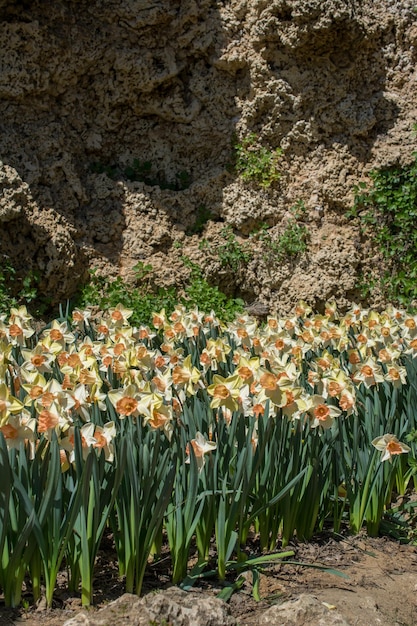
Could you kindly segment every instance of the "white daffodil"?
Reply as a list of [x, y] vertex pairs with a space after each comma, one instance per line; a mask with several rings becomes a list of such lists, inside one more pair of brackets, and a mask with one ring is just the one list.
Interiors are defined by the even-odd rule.
[[372, 441], [372, 445], [378, 450], [381, 451], [381, 462], [388, 460], [388, 461], [392, 462], [392, 456], [397, 455], [404, 453], [408, 453], [410, 451], [410, 447], [403, 443], [399, 441], [395, 435], [391, 434], [383, 434], [385, 435], [376, 438]]
[[[217, 448], [216, 443], [211, 441], [206, 440], [204, 436], [199, 432], [197, 432], [195, 438], [190, 443], [193, 449], [197, 464], [199, 472], [202, 470], [205, 463], [204, 455], [211, 452]], [[189, 448], [187, 444], [187, 452], [188, 456], [184, 463], [190, 463]]]

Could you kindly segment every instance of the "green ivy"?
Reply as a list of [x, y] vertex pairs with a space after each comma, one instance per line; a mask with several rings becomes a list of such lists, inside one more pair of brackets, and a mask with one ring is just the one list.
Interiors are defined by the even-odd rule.
[[355, 188], [355, 200], [353, 209], [348, 213], [350, 217], [358, 216], [365, 226], [370, 226], [374, 237], [387, 263], [388, 269], [382, 278], [382, 286], [389, 299], [406, 306], [417, 299], [417, 230], [416, 226], [417, 214], [417, 152], [415, 152], [413, 161], [406, 167], [395, 166], [372, 171], [370, 175], [372, 182], [370, 189], [364, 182]]

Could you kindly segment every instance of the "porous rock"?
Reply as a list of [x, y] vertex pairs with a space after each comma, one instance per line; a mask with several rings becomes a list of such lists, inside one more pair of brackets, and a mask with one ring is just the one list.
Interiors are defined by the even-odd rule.
[[23, 182], [14, 168], [0, 162], [0, 222], [7, 222], [18, 217], [21, 212], [28, 202], [29, 186]]
[[94, 614], [83, 612], [65, 622], [63, 626], [105, 626], [109, 624], [113, 626], [121, 626], [127, 624], [131, 626], [149, 626], [149, 624], [166, 624], [170, 626], [234, 626], [238, 624], [230, 614], [228, 605], [221, 600], [199, 593], [188, 593], [174, 587], [164, 591], [148, 594], [142, 598], [129, 594], [125, 594], [118, 599]]
[[[2, 121], [0, 187], [0, 247], [18, 270], [37, 269], [42, 275], [40, 290], [57, 301], [73, 294], [93, 266], [103, 274], [127, 276], [138, 260], [154, 266], [162, 283], [182, 285], [184, 274], [178, 251], [201, 263], [207, 277], [233, 295], [243, 294], [248, 302], [259, 300], [278, 312], [288, 312], [300, 297], [319, 307], [332, 296], [343, 306], [357, 297], [359, 276], [380, 265], [380, 256], [354, 220], [343, 217], [353, 202], [353, 187], [368, 180], [372, 168], [409, 163], [417, 143], [412, 128], [417, 119], [416, 43], [417, 25], [414, 0], [231, 0], [227, 2], [184, 0], [60, 0], [49, 4], [38, 0], [0, 0], [0, 116]], [[282, 151], [279, 181], [266, 188], [244, 179], [233, 170], [233, 142], [240, 141], [255, 132], [261, 145]], [[253, 236], [265, 223], [277, 239], [287, 224], [290, 209], [301, 199], [307, 209], [302, 219], [309, 233], [306, 251], [279, 262], [266, 253]], [[251, 260], [237, 271], [219, 264], [218, 251], [225, 223], [251, 250]], [[201, 206], [212, 214], [198, 234], [192, 230]], [[204, 237], [214, 244], [204, 249]]]
[[328, 608], [319, 601], [314, 596], [307, 594], [302, 594], [296, 600], [286, 602], [280, 605], [273, 606], [265, 611], [260, 617], [259, 622], [259, 626], [349, 626], [349, 624], [337, 610]]

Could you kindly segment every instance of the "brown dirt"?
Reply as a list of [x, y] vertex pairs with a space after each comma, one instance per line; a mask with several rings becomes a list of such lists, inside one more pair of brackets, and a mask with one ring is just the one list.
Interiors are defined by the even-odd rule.
[[[260, 616], [272, 605], [296, 598], [303, 593], [311, 594], [321, 601], [336, 608], [351, 626], [410, 626], [417, 623], [417, 547], [412, 545], [401, 545], [396, 541], [386, 538], [369, 538], [364, 534], [357, 537], [334, 538], [322, 536], [308, 544], [298, 544], [289, 547], [296, 552], [294, 559], [304, 565], [281, 564], [265, 569], [261, 576], [260, 590], [262, 600], [256, 603], [252, 596], [252, 578], [249, 573], [243, 588], [230, 599], [231, 612], [241, 626], [257, 626]], [[45, 626], [60, 626], [82, 609], [79, 597], [71, 596], [65, 589], [65, 576], [62, 575], [55, 598], [54, 608], [46, 610], [43, 605], [12, 611], [0, 606], [0, 626], [18, 625], [38, 626], [40, 622]], [[96, 611], [124, 593], [124, 583], [119, 577], [109, 539], [97, 561], [94, 606], [91, 610]], [[169, 587], [169, 557], [149, 567], [144, 584], [144, 593]], [[206, 583], [200, 587], [205, 594], [216, 595], [221, 588], [213, 583]], [[343, 578], [310, 566], [319, 565], [338, 570], [349, 577]]]

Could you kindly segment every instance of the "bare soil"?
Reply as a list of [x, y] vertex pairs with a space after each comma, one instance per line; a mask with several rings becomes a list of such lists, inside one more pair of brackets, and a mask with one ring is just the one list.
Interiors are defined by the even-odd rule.
[[[409, 544], [402, 545], [397, 541], [385, 537], [370, 538], [363, 534], [355, 537], [336, 537], [322, 535], [307, 544], [294, 544], [288, 547], [296, 552], [292, 559], [302, 564], [297, 565], [282, 563], [264, 569], [260, 583], [261, 601], [257, 602], [252, 597], [252, 576], [249, 572], [243, 587], [232, 595], [229, 605], [240, 626], [257, 626], [260, 615], [272, 605], [296, 598], [303, 593], [308, 593], [339, 611], [351, 626], [411, 626], [417, 624], [417, 547]], [[0, 625], [60, 626], [82, 609], [80, 597], [69, 594], [65, 589], [66, 577], [62, 572], [52, 608], [47, 610], [42, 602], [35, 606], [13, 610], [7, 609], [0, 603]], [[119, 577], [110, 536], [104, 542], [96, 565], [94, 606], [90, 610], [96, 611], [125, 592], [123, 579]], [[170, 587], [169, 568], [169, 554], [148, 567], [143, 590], [144, 593]], [[215, 595], [221, 590], [221, 586], [212, 581], [201, 583], [200, 588], [204, 593]], [[314, 566], [323, 566], [337, 570], [349, 578], [344, 578]], [[30, 602], [30, 589], [24, 595], [24, 601]]]

